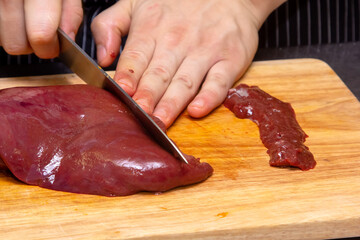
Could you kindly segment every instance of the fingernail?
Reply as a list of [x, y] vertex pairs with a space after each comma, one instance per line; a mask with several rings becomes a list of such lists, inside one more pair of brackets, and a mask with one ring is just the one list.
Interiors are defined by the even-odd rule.
[[202, 108], [203, 108], [205, 104], [203, 99], [197, 99], [195, 100], [191, 103], [191, 107]]
[[160, 109], [155, 111], [153, 115], [158, 118], [164, 123], [166, 122], [167, 117], [167, 113], [164, 109]]
[[97, 45], [97, 58], [98, 62], [99, 62], [103, 61], [107, 54], [106, 48], [102, 45], [98, 44], [100, 45]]

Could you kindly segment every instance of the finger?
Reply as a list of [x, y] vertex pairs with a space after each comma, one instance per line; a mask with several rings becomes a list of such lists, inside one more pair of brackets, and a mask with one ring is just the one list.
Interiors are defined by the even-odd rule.
[[59, 52], [59, 46], [57, 34], [57, 29], [60, 23], [61, 14], [62, 6], [61, 0], [44, 1], [42, 0], [24, 0], [25, 17], [26, 29], [29, 42], [36, 55], [41, 58], [53, 58], [57, 56]]
[[196, 57], [191, 57], [185, 58], [172, 80], [170, 85], [156, 107], [153, 115], [157, 117], [164, 122], [168, 128], [171, 124], [182, 111], [190, 101], [194, 97], [198, 90], [211, 64], [211, 58], [205, 58], [207, 57], [195, 54]]
[[228, 60], [224, 60], [217, 63], [210, 69], [202, 86], [200, 91], [191, 103], [188, 105], [187, 110], [191, 117], [199, 118], [208, 114], [223, 102], [226, 96], [228, 91], [240, 75], [241, 71], [241, 67], [239, 68], [233, 64], [233, 61]]
[[62, 10], [60, 24], [60, 28], [74, 40], [77, 32], [81, 23], [83, 18], [83, 14], [82, 1], [80, 0], [63, 0], [62, 6]]
[[161, 38], [157, 40], [156, 47], [150, 63], [141, 78], [133, 98], [147, 113], [152, 113], [156, 105], [164, 94], [181, 63], [184, 59], [187, 47], [187, 43], [181, 40], [182, 39], [183, 31], [178, 31], [174, 26], [171, 31], [164, 33]]
[[[200, 91], [194, 99], [189, 105], [187, 109], [190, 116], [197, 118], [202, 117], [208, 114], [223, 102], [229, 89], [231, 88], [235, 81], [239, 79], [245, 72], [251, 63], [251, 59], [253, 59], [256, 49], [257, 40], [255, 41], [254, 46], [245, 48], [249, 44], [242, 44], [236, 45], [234, 42], [227, 47], [223, 47], [222, 54], [222, 60], [213, 65], [209, 71]], [[255, 35], [254, 39], [257, 39]]]
[[129, 95], [133, 96], [135, 92], [140, 79], [149, 64], [153, 54], [155, 46], [155, 41], [146, 34], [129, 33], [126, 44], [120, 56], [116, 70], [115, 74], [114, 79]]
[[155, 48], [155, 53], [148, 67], [142, 76], [136, 91], [133, 98], [143, 109], [145, 112], [152, 113], [156, 105], [166, 90], [169, 84], [182, 60], [177, 54], [173, 52], [168, 49], [162, 49], [160, 54]]
[[118, 2], [95, 17], [91, 25], [91, 28], [97, 48], [97, 59], [99, 64], [104, 67], [108, 66], [114, 61], [120, 50], [121, 41], [121, 37], [127, 34], [129, 30], [130, 24], [130, 20], [131, 2], [127, 0], [118, 1]]
[[[120, 56], [114, 78], [117, 83], [130, 95], [133, 96], [136, 90], [141, 77], [150, 64], [156, 45], [156, 36], [163, 36], [159, 32], [160, 26], [159, 17], [163, 12], [163, 8], [159, 4], [151, 5], [151, 6], [135, 8], [131, 21], [131, 28], [128, 35], [126, 44]], [[143, 6], [150, 2], [146, 2]], [[131, 2], [136, 5], [134, 1]]]
[[1, 44], [6, 52], [13, 55], [28, 54], [32, 52], [32, 50], [28, 42], [26, 33], [24, 11], [23, 4], [23, 0], [14, 0], [10, 1], [0, 1], [0, 40]]

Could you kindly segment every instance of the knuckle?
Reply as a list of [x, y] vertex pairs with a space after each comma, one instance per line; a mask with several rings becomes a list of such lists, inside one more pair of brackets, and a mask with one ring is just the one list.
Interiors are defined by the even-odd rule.
[[90, 25], [91, 31], [93, 32], [100, 28], [106, 28], [108, 25], [106, 21], [106, 18], [103, 18], [103, 16], [101, 13], [95, 17], [92, 21]]
[[[212, 29], [204, 31], [200, 34], [198, 39], [197, 40], [197, 45], [200, 47], [207, 49], [211, 49], [221, 47], [225, 43], [226, 35], [224, 34], [220, 34], [220, 35], [215, 31]], [[208, 37], [210, 36], [216, 36], [214, 37]]]
[[157, 107], [160, 107], [166, 110], [167, 113], [171, 113], [178, 110], [180, 107], [179, 102], [178, 104], [178, 99], [177, 99], [173, 97], [168, 97], [161, 100], [161, 103], [158, 104]]
[[124, 50], [122, 53], [123, 57], [130, 59], [134, 61], [144, 63], [142, 64], [148, 65], [148, 60], [146, 55], [143, 51], [128, 49], [130, 50]]
[[216, 72], [217, 73], [213, 73], [211, 76], [212, 81], [216, 84], [216, 87], [220, 89], [224, 89], [228, 88], [228, 85], [226, 81], [225, 82], [226, 76], [225, 78], [224, 74]]
[[194, 86], [192, 78], [191, 79], [190, 75], [186, 74], [181, 74], [174, 78], [174, 81], [178, 82], [187, 88], [187, 89], [192, 90], [193, 90]]
[[169, 31], [165, 33], [163, 38], [168, 47], [175, 47], [179, 45], [184, 39], [186, 35], [187, 27], [185, 26], [178, 25], [174, 25]]
[[156, 66], [146, 71], [144, 75], [149, 75], [156, 76], [156, 78], [161, 79], [163, 83], [168, 83], [170, 80], [171, 76], [170, 72], [168, 68], [164, 66]]
[[96, 16], [90, 24], [90, 28], [93, 33], [96, 29], [97, 29], [99, 25], [99, 21], [100, 15]]
[[32, 31], [28, 33], [29, 42], [32, 44], [38, 45], [42, 45], [51, 43], [54, 39], [55, 33], [51, 27], [44, 25], [44, 26], [39, 28], [39, 29]]

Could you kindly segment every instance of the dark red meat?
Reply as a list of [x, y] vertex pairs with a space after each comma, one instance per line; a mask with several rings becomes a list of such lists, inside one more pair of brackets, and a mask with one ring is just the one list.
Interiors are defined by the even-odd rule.
[[297, 167], [303, 170], [308, 170], [314, 168], [316, 163], [312, 154], [304, 143], [307, 136], [298, 123], [296, 119], [294, 110], [289, 103], [285, 103], [271, 96], [255, 86], [250, 87], [244, 84], [241, 84], [234, 89], [230, 89], [227, 98], [224, 103], [225, 107], [229, 108], [236, 116], [243, 119], [246, 118], [250, 119], [258, 125], [262, 142], [268, 150], [267, 152], [270, 156], [270, 165], [279, 167], [290, 166]]
[[203, 163], [191, 156], [187, 156], [189, 164], [185, 164], [161, 148], [144, 130], [128, 109], [116, 98], [104, 90], [86, 85], [74, 85], [70, 86], [60, 86], [4, 89], [0, 91], [0, 156], [10, 170], [17, 178], [26, 183], [52, 189], [71, 192], [103, 195], [107, 196], [126, 195], [133, 194], [140, 191], [164, 191], [177, 187], [203, 181], [211, 175], [213, 170], [209, 164]]
[[7, 169], [7, 168], [4, 162], [0, 159], [0, 170], [2, 170]]

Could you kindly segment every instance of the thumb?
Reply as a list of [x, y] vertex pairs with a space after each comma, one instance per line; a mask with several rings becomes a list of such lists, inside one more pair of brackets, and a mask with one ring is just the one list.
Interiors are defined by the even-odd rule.
[[123, 0], [118, 2], [109, 8], [105, 10], [95, 17], [91, 25], [91, 28], [97, 48], [97, 57], [99, 65], [106, 67], [110, 65], [114, 60], [119, 53], [121, 44], [121, 37], [127, 34], [129, 30], [131, 19], [131, 0]]

